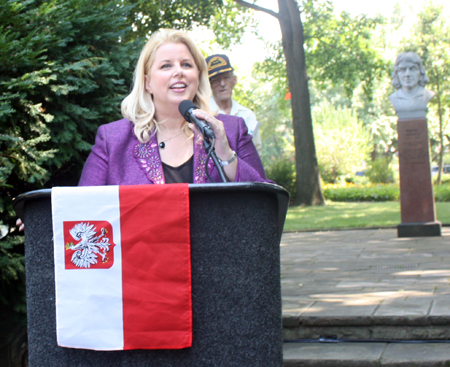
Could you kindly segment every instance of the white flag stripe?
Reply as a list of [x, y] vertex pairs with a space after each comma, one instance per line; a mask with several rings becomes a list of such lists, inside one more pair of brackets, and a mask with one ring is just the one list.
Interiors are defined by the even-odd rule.
[[[119, 191], [118, 186], [99, 186], [95, 187], [58, 187], [52, 189], [52, 203], [55, 259], [57, 338], [59, 346], [91, 349], [94, 344], [98, 350], [114, 350], [123, 349], [122, 275]], [[63, 221], [77, 221], [85, 223], [100, 220], [109, 222], [113, 227], [114, 257], [114, 265], [108, 269], [65, 269], [65, 250]], [[100, 228], [96, 228], [99, 236]]]

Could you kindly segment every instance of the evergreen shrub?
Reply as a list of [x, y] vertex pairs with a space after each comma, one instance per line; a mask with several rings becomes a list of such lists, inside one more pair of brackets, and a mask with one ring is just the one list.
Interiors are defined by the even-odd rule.
[[350, 185], [342, 186], [328, 185], [324, 185], [323, 192], [326, 200], [345, 202], [362, 202], [367, 201], [371, 202], [390, 201], [399, 201], [399, 186], [396, 184], [377, 184], [375, 185], [360, 186]]
[[[323, 192], [326, 200], [343, 202], [392, 201], [400, 201], [400, 190], [398, 184], [381, 184], [359, 185], [347, 184], [347, 186], [327, 184], [323, 186]], [[450, 183], [445, 183], [447, 184], [434, 185], [433, 190], [436, 203], [437, 202], [450, 202]]]
[[142, 42], [137, 39], [126, 38], [133, 33], [126, 21], [130, 8], [120, 3], [84, 0], [62, 0], [30, 1], [3, 0], [0, 9], [0, 304], [4, 304], [16, 311], [25, 311], [23, 237], [16, 227], [12, 199], [22, 193], [55, 185], [76, 185], [84, 162], [94, 141], [96, 130], [101, 124], [120, 119], [120, 102], [129, 91], [135, 61], [138, 57]]

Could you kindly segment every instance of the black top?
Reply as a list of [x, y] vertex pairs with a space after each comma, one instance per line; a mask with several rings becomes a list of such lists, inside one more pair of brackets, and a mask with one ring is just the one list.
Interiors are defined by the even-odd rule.
[[165, 178], [165, 183], [169, 184], [172, 183], [193, 183], [193, 155], [188, 161], [177, 167], [173, 167], [168, 165], [163, 162], [163, 170]]

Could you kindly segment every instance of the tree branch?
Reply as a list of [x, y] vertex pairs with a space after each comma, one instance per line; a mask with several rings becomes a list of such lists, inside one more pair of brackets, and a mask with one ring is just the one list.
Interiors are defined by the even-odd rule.
[[280, 14], [271, 10], [248, 2], [243, 0], [233, 0], [233, 1], [242, 6], [255, 10], [259, 11], [264, 12], [278, 19], [280, 19]]
[[[337, 46], [336, 46], [332, 44], [327, 42], [320, 38], [316, 38], [316, 39], [318, 42], [323, 44], [338, 51], [338, 52], [345, 53], [349, 53], [344, 48]], [[361, 66], [363, 64], [361, 60], [357, 56], [358, 55], [350, 54], [353, 56], [355, 56], [355, 57]]]

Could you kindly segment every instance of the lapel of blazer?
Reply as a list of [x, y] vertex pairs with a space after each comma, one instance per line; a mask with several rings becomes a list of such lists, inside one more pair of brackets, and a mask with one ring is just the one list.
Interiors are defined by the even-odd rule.
[[157, 141], [156, 134], [153, 134], [148, 142], [143, 144], [139, 143], [135, 144], [133, 154], [139, 166], [144, 172], [149, 180], [154, 184], [164, 184], [165, 182], [162, 164], [161, 159], [159, 154], [159, 150]]
[[[144, 172], [149, 180], [154, 184], [164, 184], [165, 182], [162, 163], [160, 156], [156, 134], [150, 137], [149, 142], [143, 144], [139, 143], [135, 144], [133, 154], [139, 166]], [[196, 133], [194, 136], [194, 172], [193, 183], [206, 183], [206, 163], [207, 155], [203, 146], [203, 142]], [[211, 158], [208, 163], [208, 172], [211, 174], [214, 169], [214, 165]]]

